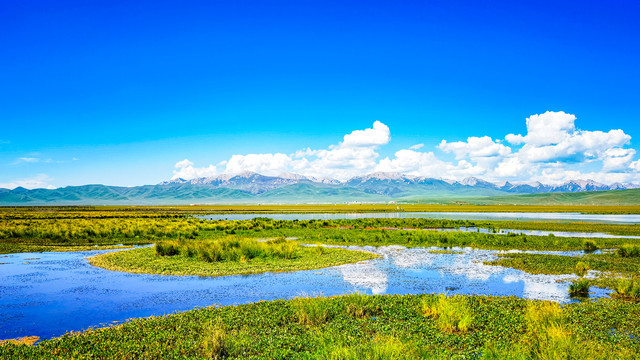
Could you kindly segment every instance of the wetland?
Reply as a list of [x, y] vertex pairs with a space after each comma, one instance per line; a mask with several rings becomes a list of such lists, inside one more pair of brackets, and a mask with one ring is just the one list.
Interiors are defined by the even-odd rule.
[[0, 339], [41, 339], [34, 345], [6, 342], [0, 346], [0, 357], [23, 358], [62, 357], [122, 357], [125, 353], [134, 358], [367, 358], [381, 354], [380, 358], [416, 358], [453, 356], [543, 358], [554, 354], [599, 357], [603, 348], [623, 359], [639, 356], [637, 336], [640, 289], [638, 278], [638, 223], [629, 221], [558, 219], [554, 221], [526, 218], [515, 220], [401, 217], [326, 218], [326, 214], [315, 214], [317, 218], [274, 219], [270, 214], [251, 219], [209, 220], [178, 211], [99, 211], [60, 208], [52, 211], [1, 211], [0, 270]]

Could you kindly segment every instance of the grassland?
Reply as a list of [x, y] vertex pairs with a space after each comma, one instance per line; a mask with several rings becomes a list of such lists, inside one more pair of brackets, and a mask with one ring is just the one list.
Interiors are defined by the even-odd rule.
[[[172, 211], [84, 211], [63, 209], [58, 211], [15, 211], [0, 212], [0, 253], [39, 251], [69, 250], [78, 245], [83, 251], [88, 246], [100, 246], [150, 244], [160, 241], [185, 239], [202, 240], [235, 234], [250, 238], [269, 238], [294, 236], [312, 242], [328, 242], [336, 244], [381, 245], [397, 243], [409, 246], [470, 246], [499, 249], [515, 248], [522, 249], [544, 249], [570, 250], [580, 248], [583, 238], [574, 239], [513, 235], [455, 233], [440, 233], [433, 231], [411, 231], [406, 229], [477, 227], [496, 230], [501, 229], [531, 229], [555, 231], [602, 232], [624, 235], [640, 235], [640, 225], [608, 224], [598, 224], [582, 222], [529, 222], [507, 221], [460, 221], [429, 219], [384, 219], [283, 221], [263, 218], [241, 221], [207, 221], [190, 217], [186, 214]], [[599, 247], [616, 247], [622, 240], [612, 239], [599, 239]]]
[[178, 359], [184, 358], [291, 359], [392, 359], [463, 358], [501, 359], [505, 358], [570, 359], [632, 359], [640, 357], [640, 304], [606, 299], [567, 305], [561, 308], [558, 304], [509, 297], [412, 295], [398, 296], [363, 296], [358, 294], [328, 298], [299, 298], [216, 308], [205, 308], [167, 316], [138, 319], [113, 327], [69, 334], [59, 338], [43, 341], [35, 346], [8, 344], [0, 347], [0, 359], [79, 358]]

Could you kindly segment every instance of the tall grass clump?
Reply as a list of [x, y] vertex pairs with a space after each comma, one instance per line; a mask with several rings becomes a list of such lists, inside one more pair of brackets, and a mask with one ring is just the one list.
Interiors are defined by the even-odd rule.
[[617, 251], [617, 255], [621, 257], [640, 257], [640, 246], [636, 245], [633, 245], [628, 244], [621, 246]]
[[574, 281], [570, 284], [569, 288], [569, 292], [570, 296], [588, 296], [590, 285], [590, 281], [586, 279], [581, 279]]
[[306, 325], [318, 325], [326, 323], [332, 318], [332, 314], [330, 310], [330, 303], [328, 299], [319, 297], [313, 298], [308, 298], [300, 297], [292, 300], [292, 304], [299, 324]]
[[615, 290], [614, 297], [623, 299], [628, 300], [636, 301], [640, 301], [640, 280], [634, 279], [619, 279], [615, 286]]
[[569, 322], [566, 315], [560, 305], [549, 301], [529, 303], [525, 311], [525, 320], [527, 324], [527, 334], [524, 343], [520, 344], [525, 348], [519, 348], [518, 354], [521, 355], [523, 349], [529, 349], [526, 358], [545, 359], [596, 359], [607, 358], [607, 354], [602, 354], [601, 350], [582, 340], [565, 325]]
[[156, 244], [156, 254], [163, 256], [171, 256], [181, 254], [191, 258], [196, 258], [204, 262], [234, 261], [245, 262], [255, 258], [270, 258], [293, 259], [298, 256], [299, 244], [293, 240], [280, 239], [269, 241], [260, 241], [253, 239], [247, 239], [231, 237], [216, 240], [211, 242], [195, 244], [191, 243], [164, 242]]
[[375, 336], [369, 344], [353, 346], [346, 346], [343, 344], [339, 344], [323, 348], [319, 353], [314, 354], [313, 358], [318, 359], [325, 360], [378, 360], [397, 359], [410, 360], [424, 358], [417, 354], [417, 350], [413, 344], [400, 341], [400, 340], [390, 336]]
[[593, 240], [587, 239], [589, 240], [584, 240], [583, 244], [584, 246], [584, 251], [588, 252], [592, 252], [598, 249], [598, 248], [595, 241]]
[[156, 243], [155, 247], [155, 251], [157, 255], [162, 256], [172, 256], [180, 254], [180, 246], [178, 243], [174, 242], [159, 242], [161, 243]]
[[346, 312], [351, 316], [358, 318], [367, 318], [378, 314], [382, 311], [380, 309], [372, 299], [372, 297], [366, 295], [361, 293], [355, 293], [346, 295], [342, 296], [342, 301], [346, 306]]
[[580, 261], [576, 263], [575, 270], [576, 275], [577, 275], [580, 277], [582, 277], [586, 275], [590, 269], [589, 265], [587, 263]]
[[465, 298], [460, 296], [447, 297], [445, 294], [440, 294], [435, 297], [426, 298], [422, 301], [421, 306], [422, 314], [435, 320], [437, 325], [440, 330], [452, 333], [468, 331], [472, 327], [473, 317], [472, 312], [467, 303]]
[[227, 342], [228, 335], [220, 323], [217, 324], [210, 324], [204, 330], [202, 346], [206, 357], [213, 359], [222, 359], [226, 358], [230, 355]]

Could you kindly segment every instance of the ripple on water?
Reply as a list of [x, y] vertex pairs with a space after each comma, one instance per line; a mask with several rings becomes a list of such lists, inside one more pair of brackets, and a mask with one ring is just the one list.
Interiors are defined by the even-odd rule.
[[[363, 262], [307, 271], [216, 277], [146, 275], [111, 271], [94, 267], [87, 262], [85, 257], [111, 251], [98, 251], [74, 253], [42, 253], [39, 264], [22, 264], [25, 257], [35, 257], [31, 254], [8, 258], [12, 263], [0, 289], [0, 305], [3, 322], [0, 331], [0, 338], [13, 338], [21, 336], [36, 335], [47, 338], [105, 323], [137, 317], [167, 314], [215, 304], [223, 305], [238, 304], [262, 300], [285, 299], [306, 294], [338, 295], [357, 291], [370, 294], [401, 294], [438, 293], [516, 296], [527, 298], [552, 300], [564, 303], [573, 301], [568, 295], [566, 282], [557, 282], [560, 276], [532, 275], [514, 269], [485, 265], [484, 261], [494, 260], [500, 252], [465, 248], [453, 248], [461, 254], [438, 254], [429, 252], [438, 248], [407, 248], [400, 246], [372, 247], [349, 246], [348, 249], [369, 251], [379, 254], [380, 258]], [[595, 289], [594, 297], [606, 296], [608, 291]], [[576, 254], [581, 252], [544, 252], [556, 254]]]

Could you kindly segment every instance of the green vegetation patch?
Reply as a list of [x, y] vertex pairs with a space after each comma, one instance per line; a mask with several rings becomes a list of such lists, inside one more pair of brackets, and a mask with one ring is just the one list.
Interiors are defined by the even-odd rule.
[[462, 254], [465, 252], [461, 251], [445, 250], [430, 250], [427, 252], [434, 254]]
[[299, 246], [296, 242], [289, 240], [278, 240], [261, 242], [254, 239], [231, 238], [202, 242], [191, 241], [180, 243], [161, 243], [153, 247], [148, 247], [93, 256], [88, 260], [93, 265], [111, 270], [138, 273], [175, 275], [221, 276], [316, 269], [377, 258], [378, 255], [368, 252], [318, 246]]
[[[347, 296], [269, 301], [236, 306], [204, 308], [167, 316], [138, 319], [106, 329], [94, 329], [40, 342], [34, 346], [11, 344], [0, 346], [0, 359], [80, 358], [177, 359], [185, 358], [276, 359], [405, 359], [442, 358], [603, 359], [607, 358], [636, 359], [640, 356], [640, 303], [603, 299], [560, 306], [556, 303], [521, 299], [513, 297], [410, 295], [367, 296], [355, 294]], [[457, 317], [455, 309], [460, 309], [463, 313]]]

